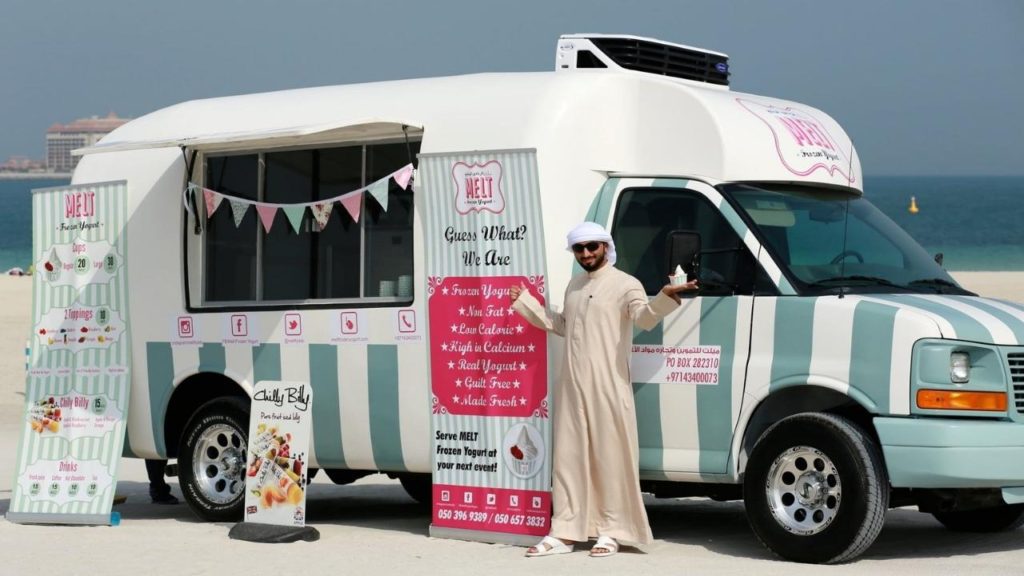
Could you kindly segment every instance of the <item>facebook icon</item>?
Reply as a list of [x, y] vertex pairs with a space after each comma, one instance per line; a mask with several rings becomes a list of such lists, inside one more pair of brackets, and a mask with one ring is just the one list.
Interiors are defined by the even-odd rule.
[[239, 314], [230, 316], [231, 332], [234, 337], [248, 336], [247, 316], [243, 314]]

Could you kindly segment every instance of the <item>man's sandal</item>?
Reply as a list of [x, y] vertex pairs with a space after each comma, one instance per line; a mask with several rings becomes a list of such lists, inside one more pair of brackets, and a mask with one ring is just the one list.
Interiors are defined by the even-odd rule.
[[559, 539], [551, 536], [545, 536], [539, 543], [526, 552], [526, 557], [535, 557], [571, 553], [574, 548], [574, 544], [566, 544]]
[[613, 538], [606, 536], [599, 536], [589, 555], [592, 557], [605, 557], [613, 555], [617, 553], [619, 548], [618, 542]]

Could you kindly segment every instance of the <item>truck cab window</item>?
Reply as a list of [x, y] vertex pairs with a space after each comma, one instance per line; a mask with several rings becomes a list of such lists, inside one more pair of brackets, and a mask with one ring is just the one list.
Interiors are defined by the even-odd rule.
[[718, 210], [700, 194], [675, 188], [636, 188], [623, 191], [618, 200], [611, 232], [616, 244], [618, 258], [617, 267], [637, 277], [649, 295], [655, 294], [667, 283], [670, 272], [668, 268], [667, 239], [670, 232], [677, 230], [697, 231], [701, 236], [702, 253], [699, 259], [699, 277], [704, 295], [746, 295], [774, 290], [773, 285], [739, 237]]

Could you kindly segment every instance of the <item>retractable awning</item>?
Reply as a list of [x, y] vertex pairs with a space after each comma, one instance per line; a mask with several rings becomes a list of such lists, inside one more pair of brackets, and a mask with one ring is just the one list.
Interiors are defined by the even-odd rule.
[[114, 132], [115, 139], [106, 138], [96, 145], [74, 150], [72, 154], [78, 156], [100, 153], [168, 147], [182, 147], [202, 152], [219, 151], [230, 151], [293, 145], [317, 144], [326, 142], [367, 141], [421, 136], [423, 127], [411, 123], [393, 120], [368, 119], [359, 123], [344, 122], [266, 130], [214, 133], [175, 138], [118, 140]]

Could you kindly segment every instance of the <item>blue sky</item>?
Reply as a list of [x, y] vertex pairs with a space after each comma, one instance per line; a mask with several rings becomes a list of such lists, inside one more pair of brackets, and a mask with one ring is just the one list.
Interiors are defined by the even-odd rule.
[[159, 3], [134, 0], [5, 0], [0, 16], [0, 55], [4, 72], [0, 84], [0, 161], [16, 153], [42, 158], [45, 131], [52, 123], [111, 112], [134, 117], [174, 103], [197, 98], [320, 85], [494, 71], [552, 70], [557, 35], [574, 32], [628, 33], [717, 50], [730, 55], [732, 89], [796, 100], [823, 109], [844, 125], [858, 147], [866, 174], [1024, 174], [1024, 64], [1024, 2], [1013, 0], [648, 0], [521, 0], [498, 2], [383, 0], [364, 2], [313, 0], [181, 0]]

